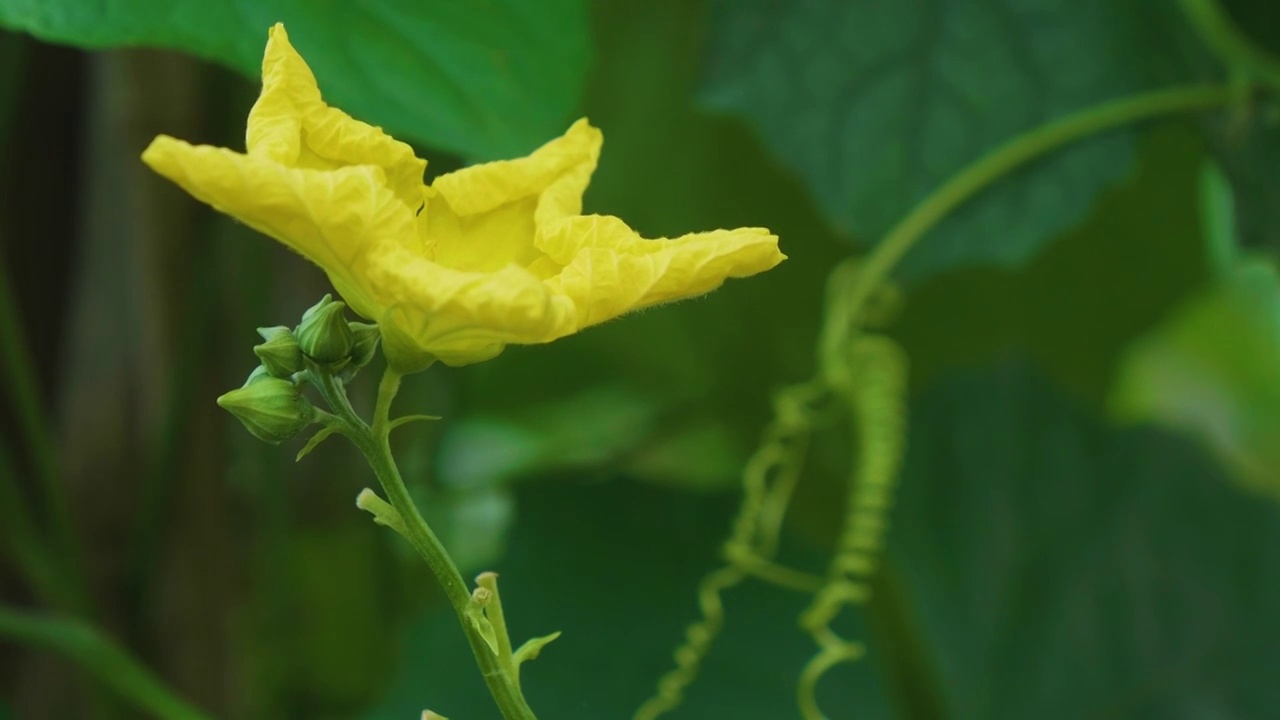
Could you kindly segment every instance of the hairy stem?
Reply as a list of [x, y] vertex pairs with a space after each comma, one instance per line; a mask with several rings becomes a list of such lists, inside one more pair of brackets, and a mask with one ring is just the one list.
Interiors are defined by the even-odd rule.
[[397, 467], [389, 445], [390, 406], [399, 388], [401, 375], [388, 367], [381, 380], [372, 424], [366, 424], [356, 416], [338, 382], [326, 374], [317, 374], [321, 392], [331, 407], [349, 426], [347, 433], [363, 454], [380, 482], [390, 504], [400, 516], [402, 534], [424, 559], [442, 587], [470, 644], [478, 666], [493, 698], [505, 720], [535, 720], [535, 716], [525, 700], [507, 661], [489, 648], [482, 635], [465, 614], [472, 600], [465, 580], [442, 544], [416, 507]]

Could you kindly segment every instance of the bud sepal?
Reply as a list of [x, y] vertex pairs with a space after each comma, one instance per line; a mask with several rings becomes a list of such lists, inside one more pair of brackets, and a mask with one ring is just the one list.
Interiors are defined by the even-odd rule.
[[305, 312], [295, 334], [302, 353], [316, 364], [331, 370], [339, 369], [348, 363], [355, 339], [351, 328], [344, 317], [345, 303], [333, 300], [331, 295], [326, 294], [320, 301]]
[[297, 339], [289, 328], [282, 326], [259, 328], [258, 332], [265, 342], [253, 347], [253, 351], [269, 374], [278, 378], [289, 378], [303, 369], [303, 355]]
[[316, 419], [316, 409], [302, 396], [300, 387], [290, 380], [274, 377], [260, 365], [249, 377], [244, 385], [217, 398], [218, 405], [232, 414], [256, 437], [271, 444], [277, 444], [295, 435]]

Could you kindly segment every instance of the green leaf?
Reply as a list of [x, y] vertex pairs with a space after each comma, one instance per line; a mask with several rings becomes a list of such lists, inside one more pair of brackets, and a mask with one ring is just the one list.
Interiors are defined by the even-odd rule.
[[312, 67], [327, 100], [361, 120], [380, 125], [399, 138], [478, 158], [495, 158], [524, 153], [564, 131], [578, 103], [589, 59], [588, 17], [585, 0], [542, 0], [534, 5], [516, 0], [434, 2], [407, 0], [355, 3], [329, 2], [319, 6], [300, 0], [123, 0], [106, 4], [76, 0], [0, 0], [0, 25], [29, 32], [40, 39], [91, 48], [146, 46], [184, 50], [257, 78], [269, 26], [284, 21], [292, 41]]
[[[972, 2], [945, 0], [928, 5], [870, 0], [783, 3], [766, 0], [718, 0], [703, 96], [709, 107], [742, 115], [785, 163], [801, 175], [832, 223], [841, 231], [874, 243], [917, 203], [972, 161], [1024, 132], [1069, 113], [1151, 87], [1150, 68], [1170, 65], [1175, 58], [1152, 40], [1166, 32], [1172, 4], [1116, 3], [1105, 0], [1071, 3], [1054, 0]], [[1098, 193], [1123, 176], [1134, 159], [1130, 133], [1111, 133], [1079, 143], [1006, 178], [946, 220], [904, 263], [902, 277], [912, 279], [965, 264], [1018, 266], [1032, 257], [1043, 243], [1072, 226], [1091, 208]]]
[[502, 418], [481, 416], [462, 420], [446, 430], [437, 454], [437, 463], [443, 484], [460, 487], [490, 486], [532, 473], [603, 464], [636, 446], [655, 426], [659, 409], [654, 400], [624, 386], [595, 386], [557, 401], [529, 405]]
[[492, 653], [499, 654], [495, 629], [484, 613], [483, 607], [472, 600], [464, 611], [465, 618], [480, 635]]
[[921, 387], [951, 369], [991, 362], [1013, 350], [1030, 356], [1049, 377], [1100, 410], [1105, 407], [1117, 365], [1131, 340], [1157, 324], [1175, 305], [1197, 292], [1209, 276], [1201, 218], [1197, 215], [1201, 173], [1205, 159], [1203, 146], [1189, 121], [1154, 125], [1143, 138], [1135, 173], [1103, 197], [1087, 220], [1045, 248], [1030, 264], [1016, 272], [990, 268], [971, 268], [935, 277], [913, 289], [901, 318], [890, 331], [902, 342], [910, 357], [913, 386]]
[[423, 421], [436, 421], [441, 419], [441, 416], [420, 414], [403, 416], [391, 421], [388, 426], [388, 430], [393, 430], [409, 423]]
[[295, 458], [295, 462], [299, 461], [308, 455], [325, 440], [335, 433], [339, 432], [340, 428], [336, 425], [330, 425], [321, 429], [314, 434], [297, 454]]
[[407, 540], [411, 536], [399, 512], [391, 505], [376, 494], [376, 492], [368, 488], [363, 488], [358, 495], [356, 503], [358, 508], [373, 515], [375, 523], [390, 528], [402, 536]]
[[532, 638], [521, 645], [514, 653], [513, 657], [517, 670], [525, 662], [536, 659], [539, 655], [543, 648], [561, 636], [561, 632], [557, 631], [548, 635]]
[[1275, 265], [1258, 259], [1241, 263], [1188, 301], [1157, 328], [1134, 343], [1122, 364], [1112, 398], [1113, 411], [1126, 422], [1155, 422], [1190, 433], [1218, 455], [1240, 481], [1280, 500], [1280, 279]]
[[1280, 510], [1238, 491], [1204, 455], [1176, 437], [1151, 429], [1114, 432], [1064, 402], [1050, 387], [1016, 364], [954, 376], [914, 402], [910, 450], [893, 521], [890, 558], [902, 577], [910, 614], [927, 642], [923, 651], [942, 683], [950, 717], [1067, 719], [1089, 717], [1163, 718], [1265, 717], [1280, 703], [1280, 688], [1274, 681], [1280, 647], [1269, 640], [1280, 634], [1280, 573]]

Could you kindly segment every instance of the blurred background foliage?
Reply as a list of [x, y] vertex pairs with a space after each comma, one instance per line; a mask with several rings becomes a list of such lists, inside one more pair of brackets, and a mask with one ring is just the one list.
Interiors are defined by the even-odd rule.
[[[834, 718], [1259, 718], [1275, 713], [1279, 683], [1280, 437], [1280, 134], [1274, 102], [1280, 11], [1268, 0], [937, 2], [710, 0], [374, 2], [0, 0], [0, 292], [3, 380], [0, 521], [0, 595], [8, 606], [88, 617], [192, 703], [220, 717], [412, 718], [425, 706], [457, 719], [495, 716], [446, 603], [409, 550], [351, 506], [370, 475], [349, 447], [331, 442], [295, 466], [291, 448], [262, 447], [211, 402], [252, 368], [253, 327], [289, 323], [326, 290], [323, 274], [275, 244], [197, 204], [144, 169], [137, 155], [156, 133], [239, 148], [268, 25], [283, 20], [330, 102], [419, 146], [433, 173], [531, 150], [585, 114], [606, 133], [604, 154], [585, 203], [656, 237], [721, 226], [769, 226], [791, 258], [776, 270], [694, 301], [641, 313], [545, 347], [515, 348], [479, 367], [434, 369], [408, 383], [401, 403], [447, 419], [401, 431], [397, 451], [423, 507], [466, 573], [498, 569], [516, 636], [565, 632], [526, 672], [530, 702], [548, 718], [626, 717], [648, 696], [695, 609], [693, 589], [728, 530], [741, 469], [769, 416], [770, 390], [811, 376], [827, 271], [845, 255], [864, 252], [917, 203], [982, 153], [1061, 115], [1135, 92], [1196, 83], [1261, 83], [1222, 111], [1171, 117], [1087, 139], [1004, 178], [944, 221], [903, 262], [904, 312], [891, 329], [913, 365], [909, 450], [886, 559], [856, 633], [871, 642], [868, 660], [833, 670], [820, 691]], [[794, 717], [794, 678], [813, 648], [794, 622], [808, 598], [754, 583], [729, 594], [727, 628], [677, 717]], [[55, 653], [4, 643], [0, 648], [0, 717], [128, 717], [132, 712]], [[787, 521], [786, 560], [820, 571], [839, 526], [848, 442], [836, 431], [823, 434]]]

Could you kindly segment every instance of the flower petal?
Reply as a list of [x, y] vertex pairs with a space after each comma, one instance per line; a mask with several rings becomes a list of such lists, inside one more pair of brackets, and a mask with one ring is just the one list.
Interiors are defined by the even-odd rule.
[[461, 216], [480, 214], [529, 197], [537, 197], [537, 221], [541, 223], [581, 213], [581, 199], [598, 161], [603, 135], [584, 118], [574, 123], [563, 136], [547, 143], [525, 158], [480, 164], [438, 177], [431, 185], [448, 201], [454, 212]]
[[349, 305], [364, 317], [376, 318], [385, 307], [375, 286], [368, 281], [369, 249], [381, 245], [406, 245], [415, 238], [413, 210], [401, 202], [387, 187], [384, 169], [373, 166], [354, 166], [328, 171], [286, 167], [266, 157], [239, 154], [226, 149], [193, 145], [161, 135], [142, 153], [144, 162], [198, 199], [294, 249], [323, 268]]
[[385, 170], [388, 185], [405, 204], [415, 207], [419, 204], [426, 162], [416, 157], [410, 146], [391, 137], [378, 128], [353, 119], [345, 113], [324, 103], [312, 71], [292, 46], [282, 24], [277, 24], [270, 31], [262, 65], [263, 89], [250, 113], [246, 133], [246, 146], [249, 154], [264, 156], [286, 166], [330, 170], [352, 165], [373, 165]]
[[762, 228], [744, 228], [691, 234], [673, 239], [644, 239], [615, 216], [579, 216], [562, 221], [539, 236], [538, 244], [554, 260], [566, 263], [562, 273], [546, 282], [553, 290], [570, 298], [576, 309], [576, 322], [579, 329], [611, 319], [631, 310], [703, 294], [720, 286], [727, 278], [749, 276], [770, 269], [786, 258], [777, 248], [777, 237]]
[[536, 277], [523, 268], [513, 265], [487, 272], [464, 271], [442, 266], [406, 248], [394, 248], [388, 244], [371, 263], [370, 279], [386, 297], [399, 330], [416, 341], [420, 347], [449, 365], [462, 365], [488, 359], [498, 354], [509, 343], [532, 344], [549, 342], [574, 332], [575, 309], [568, 298], [557, 296]]

